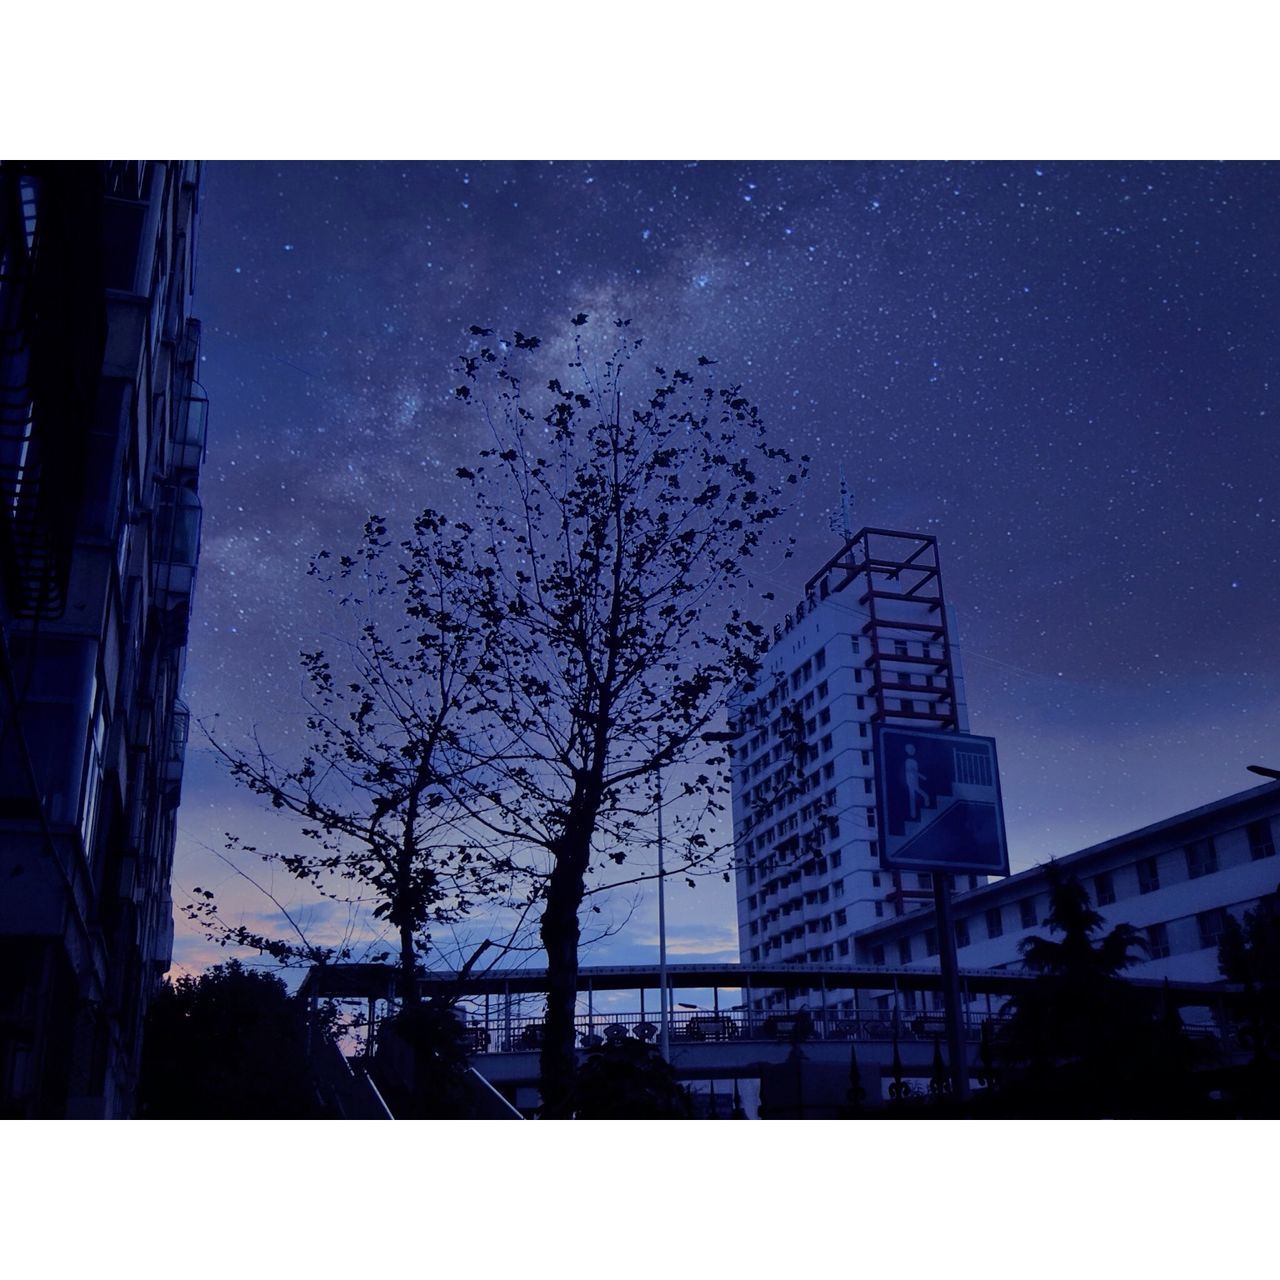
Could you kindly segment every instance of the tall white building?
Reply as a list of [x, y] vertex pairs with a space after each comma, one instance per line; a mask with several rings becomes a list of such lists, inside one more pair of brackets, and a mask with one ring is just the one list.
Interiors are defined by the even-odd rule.
[[[954, 624], [943, 596], [935, 537], [864, 527], [805, 584], [803, 599], [774, 630], [774, 642], [755, 685], [741, 692], [733, 710], [733, 802], [740, 954], [744, 963], [824, 963], [852, 959], [856, 932], [933, 900], [928, 878], [883, 871], [880, 866], [876, 823], [873, 725], [877, 720], [929, 730], [967, 730], [967, 712]], [[767, 1009], [783, 998], [767, 993], [753, 997], [754, 1008]], [[979, 877], [964, 877], [960, 889], [977, 887]]]

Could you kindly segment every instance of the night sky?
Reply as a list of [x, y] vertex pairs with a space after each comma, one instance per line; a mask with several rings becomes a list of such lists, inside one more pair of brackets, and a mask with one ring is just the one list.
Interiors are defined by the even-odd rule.
[[[818, 463], [785, 530], [800, 536], [797, 558], [757, 574], [788, 608], [804, 580], [839, 545], [826, 528], [842, 466], [853, 494], [853, 522], [937, 534], [946, 593], [958, 614], [972, 731], [997, 738], [1013, 868], [1019, 869], [1253, 785], [1246, 763], [1280, 764], [1277, 558], [1280, 401], [1280, 168], [1259, 164], [1139, 163], [489, 163], [213, 164], [206, 169], [195, 313], [204, 321], [203, 380], [211, 401], [203, 544], [185, 691], [193, 712], [235, 743], [255, 723], [269, 743], [287, 746], [299, 709], [298, 653], [340, 627], [327, 598], [304, 570], [315, 550], [351, 548], [371, 510], [404, 523], [424, 504], [460, 512], [455, 470], [482, 448], [477, 421], [454, 402], [452, 366], [473, 323], [555, 337], [576, 312], [632, 317], [655, 361], [710, 356], [760, 404], [775, 437]], [[236, 790], [195, 734], [188, 757], [174, 898], [198, 883], [243, 897], [246, 918], [270, 908], [209, 853], [225, 830], [270, 835], [259, 802]], [[673, 956], [736, 956], [736, 926], [727, 886], [670, 893]], [[652, 958], [656, 928], [644, 903], [627, 930], [586, 955], [588, 964]], [[175, 959], [185, 967], [220, 959], [180, 924]]]

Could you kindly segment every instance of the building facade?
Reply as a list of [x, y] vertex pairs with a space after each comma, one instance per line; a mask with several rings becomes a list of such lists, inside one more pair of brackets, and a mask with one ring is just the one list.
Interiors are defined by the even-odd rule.
[[[777, 628], [759, 678], [732, 706], [734, 827], [740, 957], [744, 963], [831, 963], [851, 958], [858, 931], [931, 902], [933, 894], [910, 877], [881, 870], [876, 827], [874, 725], [878, 722], [934, 730], [968, 731], [967, 710], [954, 621], [943, 596], [936, 538], [864, 527], [806, 583], [803, 599]], [[777, 992], [753, 998], [755, 1008], [766, 1009], [783, 997]], [[976, 886], [979, 878], [965, 876], [961, 888]]]
[[[1280, 889], [1280, 862], [1275, 858], [1280, 809], [1280, 785], [1268, 783], [957, 895], [952, 904], [958, 962], [962, 970], [1021, 969], [1020, 943], [1031, 934], [1050, 936], [1044, 926], [1053, 874], [1078, 879], [1109, 929], [1122, 922], [1137, 927], [1146, 943], [1146, 954], [1125, 973], [1136, 978], [1219, 982], [1218, 947], [1226, 914], [1238, 918]], [[873, 925], [858, 932], [855, 961], [896, 971], [939, 968], [938, 941], [932, 911]], [[873, 997], [885, 1008], [914, 1009], [937, 994], [905, 991]]]
[[131, 1114], [143, 1017], [150, 993], [169, 964], [172, 942], [171, 869], [188, 718], [180, 696], [200, 530], [199, 472], [204, 453], [207, 403], [199, 382], [200, 325], [191, 317], [200, 173], [195, 162], [2, 163], [0, 171], [0, 751], [0, 1114], [12, 1117], [111, 1117]]

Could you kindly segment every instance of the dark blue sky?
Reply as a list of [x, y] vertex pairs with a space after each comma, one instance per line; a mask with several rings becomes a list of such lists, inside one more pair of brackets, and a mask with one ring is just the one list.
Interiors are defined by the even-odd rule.
[[[196, 313], [204, 320], [204, 382], [212, 401], [202, 562], [186, 687], [195, 714], [277, 733], [297, 712], [297, 652], [337, 625], [304, 568], [315, 549], [350, 545], [370, 510], [397, 518], [462, 499], [451, 477], [482, 443], [451, 397], [451, 367], [472, 322], [554, 336], [578, 310], [634, 317], [655, 359], [712, 355], [760, 403], [775, 434], [818, 460], [791, 527], [802, 539], [797, 559], [765, 574], [782, 607], [834, 548], [825, 519], [842, 465], [854, 494], [854, 521], [938, 534], [947, 593], [958, 612], [973, 731], [997, 737], [1014, 867], [1025, 866], [1251, 785], [1245, 763], [1280, 764], [1276, 482], [1280, 474], [1280, 170], [1264, 164], [1134, 163], [555, 163], [212, 164], [204, 195]], [[254, 819], [255, 809], [192, 743], [175, 892], [211, 874], [200, 846]], [[731, 945], [732, 903], [701, 888], [672, 904], [690, 951], [713, 954]], [[646, 943], [643, 908], [631, 941]]]

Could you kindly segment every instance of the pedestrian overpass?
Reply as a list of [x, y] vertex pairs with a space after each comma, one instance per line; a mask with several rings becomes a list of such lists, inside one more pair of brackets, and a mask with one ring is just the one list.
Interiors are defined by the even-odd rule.
[[[874, 966], [687, 963], [667, 965], [669, 1059], [678, 1076], [684, 1080], [735, 1081], [755, 1077], [795, 1059], [797, 1049], [816, 1068], [858, 1070], [869, 1084], [936, 1077], [946, 1038], [939, 970]], [[538, 998], [546, 993], [546, 970], [539, 968], [494, 968], [482, 973], [425, 972], [418, 977], [419, 995], [455, 999], [464, 1012], [473, 1059], [483, 1077], [510, 1095], [537, 1085], [545, 1013]], [[580, 1056], [614, 1041], [658, 1042], [661, 1026], [660, 972], [657, 965], [586, 966], [579, 970], [575, 1031]], [[985, 1043], [1003, 1019], [1002, 1006], [1033, 977], [1014, 971], [961, 969], [962, 1024], [971, 1078], [983, 1077]], [[398, 1005], [398, 971], [389, 965], [347, 964], [316, 966], [307, 974], [299, 993], [308, 1000], [358, 1000], [366, 1007], [369, 1028]], [[1225, 1002], [1238, 990], [1227, 984], [1130, 979], [1181, 1011], [1188, 1029], [1216, 1035], [1228, 1022]], [[618, 993], [631, 993], [631, 999], [619, 1004]]]

